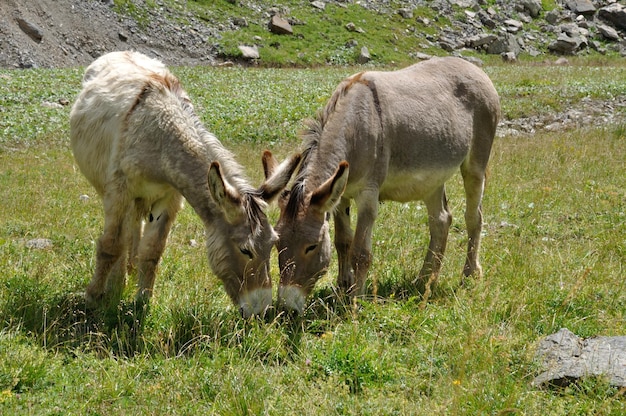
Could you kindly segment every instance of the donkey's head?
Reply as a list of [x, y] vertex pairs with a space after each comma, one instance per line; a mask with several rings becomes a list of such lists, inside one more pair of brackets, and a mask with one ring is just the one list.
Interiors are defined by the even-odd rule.
[[281, 212], [276, 228], [279, 238], [277, 246], [279, 251], [280, 283], [278, 295], [278, 304], [280, 308], [302, 314], [306, 299], [316, 283], [328, 269], [331, 256], [331, 245], [329, 231], [329, 218], [345, 189], [348, 177], [348, 162], [342, 161], [332, 176], [314, 190], [307, 190], [304, 175], [298, 179], [292, 189], [284, 192], [279, 203]]
[[[208, 185], [212, 197], [222, 214], [207, 231], [207, 248], [209, 263], [214, 273], [223, 281], [226, 291], [235, 304], [239, 306], [242, 316], [246, 318], [255, 315], [263, 315], [272, 304], [272, 290], [269, 269], [271, 251], [277, 240], [277, 236], [268, 220], [264, 210], [266, 206], [287, 184], [300, 159], [300, 155], [294, 155], [280, 165], [275, 167], [262, 186], [252, 192], [241, 192], [231, 185], [224, 176], [218, 162], [213, 162], [208, 172]], [[272, 155], [267, 152], [263, 156], [264, 163]]]

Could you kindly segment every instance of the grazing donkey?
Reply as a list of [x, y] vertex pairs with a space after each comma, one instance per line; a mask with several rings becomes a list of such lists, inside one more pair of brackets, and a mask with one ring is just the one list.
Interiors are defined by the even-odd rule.
[[[280, 273], [279, 306], [291, 311], [302, 312], [306, 298], [330, 263], [329, 213], [334, 213], [335, 241], [339, 264], [338, 286], [352, 295], [363, 294], [367, 272], [371, 263], [371, 237], [379, 200], [407, 201], [424, 200], [428, 211], [430, 242], [423, 266], [416, 281], [422, 292], [435, 281], [439, 272], [452, 219], [447, 204], [444, 184], [459, 167], [463, 178], [466, 196], [465, 218], [469, 237], [464, 275], [481, 274], [478, 255], [482, 223], [481, 204], [487, 166], [500, 112], [499, 97], [487, 75], [476, 66], [456, 57], [432, 59], [395, 72], [364, 72], [351, 76], [340, 83], [323, 110], [310, 122], [304, 137], [303, 161], [290, 192], [285, 191], [280, 201], [281, 211], [277, 225]], [[356, 200], [357, 220], [354, 236], [350, 225], [350, 199]]]
[[[285, 187], [301, 158], [297, 154], [273, 169], [273, 173], [258, 190], [249, 185], [242, 168], [214, 135], [207, 131], [196, 114], [188, 96], [175, 76], [160, 62], [135, 52], [113, 52], [99, 58], [87, 68], [83, 81], [83, 88], [71, 111], [70, 122], [72, 148], [78, 167], [104, 200], [104, 231], [98, 241], [95, 273], [86, 290], [86, 300], [92, 304], [117, 304], [123, 291], [127, 266], [137, 266], [138, 285], [137, 300], [147, 301], [152, 294], [157, 266], [162, 255], [171, 226], [185, 198], [202, 220], [206, 229], [206, 248], [211, 269], [223, 282], [227, 292], [244, 317], [263, 313], [272, 303], [271, 281], [269, 274], [270, 253], [277, 237], [264, 212], [267, 203]], [[266, 151], [264, 163], [272, 156]]]

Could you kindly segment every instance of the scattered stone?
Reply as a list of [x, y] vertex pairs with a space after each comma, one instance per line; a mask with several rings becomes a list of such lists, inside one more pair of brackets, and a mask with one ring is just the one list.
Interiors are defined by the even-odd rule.
[[22, 18], [18, 17], [16, 20], [20, 29], [36, 42], [39, 43], [43, 40], [43, 32], [38, 26], [33, 23]]
[[504, 62], [507, 62], [512, 63], [517, 61], [517, 56], [512, 52], [507, 52], [501, 55]]
[[361, 28], [356, 26], [354, 23], [350, 22], [345, 25], [345, 28], [350, 32], [365, 33], [365, 31]]
[[596, 9], [592, 2], [588, 0], [578, 0], [574, 1], [569, 1], [566, 6], [575, 13], [582, 15], [587, 15], [587, 16], [595, 14]]
[[597, 29], [604, 39], [611, 41], [617, 41], [621, 38], [620, 37], [617, 31], [611, 27], [606, 25], [601, 24], [597, 24]]
[[244, 17], [234, 17], [232, 21], [234, 25], [241, 28], [241, 27], [245, 27], [244, 28], [249, 26], [247, 19]]
[[503, 22], [505, 24], [507, 32], [514, 33], [518, 32], [519, 31], [523, 28], [523, 23], [517, 20], [513, 19], [508, 19]]
[[400, 16], [406, 19], [412, 19], [413, 17], [413, 10], [409, 8], [402, 8], [398, 9], [398, 14], [400, 14]]
[[43, 107], [55, 109], [62, 109], [63, 107], [60, 103], [56, 102], [43, 101], [42, 104]]
[[293, 35], [293, 30], [291, 25], [288, 21], [277, 15], [273, 15], [271, 19], [269, 24], [269, 28], [272, 33], [282, 35]]
[[626, 336], [600, 337], [582, 339], [564, 327], [556, 333], [548, 336], [540, 341], [536, 354], [536, 358], [544, 371], [533, 380], [533, 386], [567, 386], [573, 381], [586, 377], [595, 376], [606, 376], [611, 386], [626, 387]]
[[27, 241], [25, 244], [27, 248], [34, 249], [48, 249], [52, 247], [53, 245], [52, 241], [50, 239], [42, 238], [35, 238], [37, 239], [32, 239]]
[[371, 60], [371, 57], [369, 51], [367, 47], [363, 46], [360, 51], [360, 53], [357, 59], [357, 62], [361, 64], [365, 64]]
[[118, 32], [118, 38], [123, 42], [127, 42], [128, 40], [128, 36], [123, 32]]
[[577, 50], [583, 41], [578, 37], [570, 37], [565, 33], [561, 33], [554, 42], [548, 45], [548, 49], [556, 53], [560, 54], [564, 54], [573, 55]]
[[616, 3], [600, 8], [597, 13], [598, 17], [606, 21], [611, 24], [617, 29], [626, 30], [626, 6]]
[[90, 200], [90, 197], [88, 195], [84, 194], [83, 194], [79, 196], [79, 200], [82, 202], [86, 202]]
[[537, 18], [542, 10], [544, 9], [540, 0], [522, 0], [519, 2], [524, 11], [527, 11], [532, 18]]
[[243, 59], [251, 60], [255, 60], [260, 58], [260, 55], [257, 46], [251, 46], [241, 45], [237, 48], [241, 51]]
[[554, 9], [546, 13], [544, 17], [546, 21], [547, 22], [552, 25], [556, 24], [561, 18], [561, 14], [558, 10]]
[[568, 59], [564, 57], [561, 57], [556, 60], [555, 60], [554, 64], [558, 66], [564, 66], [569, 65], [569, 61]]
[[324, 10], [326, 5], [323, 1], [313, 1], [310, 3], [312, 7], [322, 10]]
[[490, 44], [499, 38], [493, 34], [479, 34], [468, 38], [466, 45], [470, 47], [478, 49]]
[[521, 48], [516, 37], [510, 34], [506, 34], [499, 37], [488, 45], [487, 49], [487, 53], [490, 54], [501, 55], [509, 52], [513, 52], [516, 56], [520, 54]]

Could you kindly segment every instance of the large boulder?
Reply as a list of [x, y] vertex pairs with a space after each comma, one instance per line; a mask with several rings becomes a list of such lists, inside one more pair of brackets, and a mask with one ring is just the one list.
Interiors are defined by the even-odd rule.
[[549, 385], [564, 386], [579, 378], [594, 376], [605, 376], [610, 384], [619, 387], [626, 387], [626, 336], [600, 337], [582, 339], [564, 327], [556, 333], [546, 337], [540, 341], [536, 354], [537, 359], [543, 372], [536, 377], [532, 383], [536, 386], [544, 386]]
[[626, 6], [616, 3], [603, 7], [598, 10], [598, 17], [610, 23], [618, 29], [626, 30]]
[[271, 32], [275, 34], [286, 35], [293, 35], [293, 30], [289, 22], [278, 15], [273, 15], [269, 23], [269, 28]]
[[567, 7], [576, 14], [590, 16], [594, 15], [596, 11], [596, 8], [590, 0], [577, 0], [573, 1], [569, 1], [567, 4]]

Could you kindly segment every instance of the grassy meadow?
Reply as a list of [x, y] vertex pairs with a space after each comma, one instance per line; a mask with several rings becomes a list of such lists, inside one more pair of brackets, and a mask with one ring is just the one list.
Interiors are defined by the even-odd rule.
[[[540, 369], [533, 357], [538, 340], [565, 327], [582, 337], [625, 335], [626, 325], [626, 123], [496, 138], [484, 204], [483, 278], [460, 281], [466, 243], [460, 175], [449, 182], [448, 192], [454, 220], [438, 288], [426, 304], [413, 292], [410, 282], [420, 270], [428, 239], [426, 212], [422, 204], [383, 203], [374, 233], [374, 263], [369, 275], [380, 297], [361, 301], [357, 312], [334, 301], [333, 288], [336, 264], [318, 285], [302, 320], [243, 321], [207, 265], [202, 224], [187, 205], [174, 225], [159, 271], [149, 314], [140, 325], [132, 303], [133, 275], [118, 311], [100, 314], [86, 311], [81, 295], [93, 272], [95, 242], [102, 229], [101, 201], [75, 166], [69, 146], [68, 122], [70, 107], [79, 90], [82, 69], [0, 71], [0, 399], [1, 415], [420, 415], [424, 414], [519, 415], [618, 415], [626, 413], [625, 390], [613, 387], [602, 377], [584, 379], [565, 388], [540, 389], [530, 384]], [[340, 79], [358, 68], [258, 69], [196, 67], [174, 68], [206, 124], [237, 156], [255, 183], [262, 182], [261, 153], [266, 147], [282, 158], [299, 147], [297, 135], [303, 121], [323, 105]], [[572, 59], [569, 66], [488, 63], [484, 68], [500, 93], [505, 119], [559, 112], [586, 99], [610, 100], [624, 95], [626, 65], [623, 60]], [[53, 244], [45, 249], [30, 248], [30, 240], [46, 238]], [[277, 284], [278, 269], [275, 252], [272, 271]], [[275, 221], [278, 210], [273, 206], [269, 214]], [[47, 103], [70, 102], [61, 108]]]

